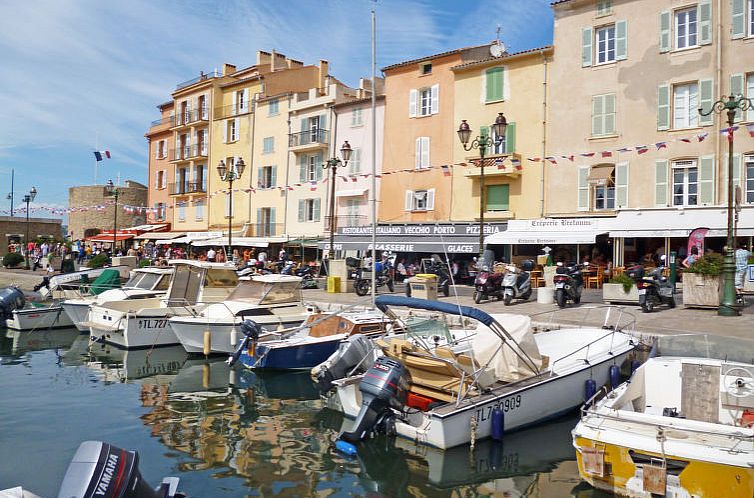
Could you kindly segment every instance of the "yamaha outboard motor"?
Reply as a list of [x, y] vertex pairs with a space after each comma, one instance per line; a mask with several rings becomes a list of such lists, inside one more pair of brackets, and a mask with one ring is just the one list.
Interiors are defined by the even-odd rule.
[[354, 368], [362, 372], [372, 367], [374, 363], [374, 352], [376, 347], [372, 341], [362, 334], [353, 334], [341, 343], [337, 351], [324, 362], [311, 370], [311, 375], [320, 390], [324, 392], [331, 390], [333, 380], [345, 378]]
[[[263, 331], [261, 326], [252, 320], [246, 318], [240, 325], [240, 331], [244, 334], [244, 338], [240, 343], [232, 355], [228, 358], [227, 363], [232, 367], [239, 359], [243, 350], [248, 348], [249, 342], [251, 342], [255, 345]], [[250, 356], [254, 356], [253, 355], [250, 351]]]
[[0, 289], [0, 315], [4, 319], [11, 318], [14, 310], [23, 308], [26, 303], [25, 295], [21, 290], [15, 287], [8, 287]]
[[410, 374], [401, 362], [384, 356], [377, 359], [375, 363], [365, 374], [359, 385], [359, 389], [362, 395], [362, 405], [351, 432], [343, 432], [339, 438], [350, 443], [354, 443], [367, 439], [371, 433], [385, 426], [392, 416], [391, 407], [401, 411], [405, 403], [410, 381]]

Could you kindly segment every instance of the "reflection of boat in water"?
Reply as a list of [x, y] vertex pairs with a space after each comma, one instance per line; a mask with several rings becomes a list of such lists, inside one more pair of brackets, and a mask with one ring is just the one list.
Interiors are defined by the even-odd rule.
[[44, 329], [29, 331], [7, 329], [6, 337], [12, 340], [11, 351], [13, 355], [29, 351], [37, 351], [49, 349], [66, 348], [70, 347], [79, 334], [78, 330], [72, 327], [67, 329], [48, 330]]
[[90, 350], [91, 356], [88, 366], [101, 373], [106, 381], [124, 382], [137, 379], [154, 378], [155, 383], [164, 384], [170, 383], [183, 364], [187, 356], [186, 352], [179, 346], [161, 348], [134, 350], [125, 350], [107, 345], [93, 344]]
[[271, 398], [286, 400], [314, 400], [319, 398], [319, 393], [307, 372], [267, 372], [251, 371], [247, 369], [240, 369], [237, 378], [237, 386], [242, 388], [253, 389], [256, 394]]

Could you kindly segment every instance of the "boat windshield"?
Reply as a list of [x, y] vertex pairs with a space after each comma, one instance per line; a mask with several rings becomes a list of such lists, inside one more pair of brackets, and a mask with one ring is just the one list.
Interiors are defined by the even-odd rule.
[[151, 289], [158, 280], [160, 275], [152, 273], [137, 273], [133, 278], [129, 280], [127, 286], [130, 287], [142, 289]]
[[441, 343], [445, 345], [451, 344], [454, 340], [449, 331], [447, 324], [442, 320], [433, 317], [409, 316], [404, 321], [408, 338], [418, 339], [420, 344], [432, 345], [436, 343]]
[[686, 334], [688, 335], [660, 336], [654, 347], [654, 356], [664, 356], [708, 358], [754, 364], [754, 342], [748, 339], [702, 334]]
[[227, 300], [242, 301], [260, 305], [265, 305], [297, 302], [301, 302], [301, 291], [299, 282], [263, 282], [252, 280], [242, 281], [228, 296]]
[[231, 269], [220, 269], [212, 268], [207, 271], [205, 276], [204, 287], [209, 288], [224, 288], [235, 287], [238, 283], [238, 277], [235, 271]]

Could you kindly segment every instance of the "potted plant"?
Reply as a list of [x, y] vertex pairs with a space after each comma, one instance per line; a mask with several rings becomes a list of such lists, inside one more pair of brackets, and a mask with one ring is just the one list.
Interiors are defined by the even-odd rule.
[[18, 253], [12, 252], [6, 254], [3, 258], [2, 263], [4, 267], [9, 268], [15, 268], [19, 266], [24, 260], [23, 256]]
[[638, 304], [639, 300], [638, 290], [633, 280], [627, 274], [621, 274], [612, 277], [608, 282], [603, 284], [603, 301], [611, 304], [615, 302], [628, 302]]
[[684, 270], [683, 277], [683, 302], [684, 306], [695, 307], [712, 307], [716, 308], [719, 304], [723, 277], [722, 278], [723, 255], [715, 253], [711, 253], [704, 255], [694, 262], [688, 269]]

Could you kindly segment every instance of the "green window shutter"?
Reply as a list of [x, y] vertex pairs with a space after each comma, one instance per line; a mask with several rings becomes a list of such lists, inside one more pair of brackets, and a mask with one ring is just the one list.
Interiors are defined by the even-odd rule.
[[321, 181], [323, 177], [324, 169], [322, 166], [323, 164], [323, 157], [320, 152], [320, 154], [315, 155], [315, 171], [316, 171], [315, 175], [316, 181]]
[[322, 114], [321, 116], [320, 114], [319, 127], [319, 128], [323, 130], [327, 129], [327, 114]]
[[[723, 163], [721, 163], [720, 176], [722, 180], [722, 192], [724, 193], [722, 199], [720, 199], [721, 203], [727, 204], [728, 181], [728, 161], [729, 155], [725, 154]], [[735, 153], [733, 156], [733, 191], [735, 196], [735, 188], [741, 185], [741, 166], [742, 168], [741, 154]]]
[[731, 39], [737, 39], [744, 38], [746, 30], [745, 27], [745, 10], [746, 0], [731, 0]]
[[660, 53], [664, 53], [670, 50], [671, 41], [670, 37], [671, 19], [671, 13], [668, 11], [664, 11], [660, 13], [660, 30], [659, 49]]
[[604, 105], [605, 95], [598, 95], [592, 97], [592, 136], [599, 136], [605, 134], [604, 127]]
[[490, 134], [489, 131], [489, 127], [487, 126], [481, 126], [480, 129], [480, 135], [482, 139], [484, 139], [488, 138]]
[[655, 161], [655, 206], [668, 206], [668, 160], [662, 159]]
[[491, 185], [487, 187], [486, 204], [486, 211], [509, 211], [509, 185], [505, 184], [503, 185]]
[[516, 122], [512, 122], [507, 124], [506, 133], [505, 152], [508, 154], [513, 154], [516, 150]]
[[318, 199], [314, 199], [313, 206], [313, 216], [312, 216], [314, 221], [319, 221], [320, 219], [321, 203], [321, 199], [317, 198]]
[[[744, 75], [740, 73], [736, 74], [732, 74], [730, 77], [730, 94], [736, 96], [744, 94]], [[735, 119], [736, 123], [742, 119], [742, 112], [740, 108], [736, 109]]]
[[486, 101], [488, 102], [502, 100], [503, 98], [503, 77], [504, 69], [499, 67], [486, 70]]
[[658, 86], [657, 128], [659, 130], [668, 130], [670, 126], [670, 86], [666, 84]]
[[604, 121], [604, 133], [609, 135], [615, 133], [615, 120], [616, 106], [615, 102], [616, 98], [615, 94], [609, 94], [604, 96], [604, 110], [605, 114]]
[[616, 205], [616, 208], [623, 208], [628, 207], [628, 189], [629, 167], [629, 162], [616, 163], [615, 170]]
[[592, 65], [592, 55], [593, 51], [592, 46], [593, 33], [591, 27], [582, 29], [582, 67], [588, 67]]
[[712, 12], [711, 0], [699, 0], [697, 7], [697, 17], [699, 24], [698, 28], [699, 36], [699, 45], [707, 45], [712, 43], [711, 10]]
[[308, 130], [309, 118], [302, 118], [300, 123], [301, 125], [301, 132], [309, 131]]
[[577, 209], [580, 211], [585, 211], [589, 210], [589, 188], [587, 179], [590, 168], [587, 166], [580, 166], [578, 170], [578, 196]]
[[[710, 111], [713, 103], [714, 96], [713, 79], [704, 79], [699, 81], [699, 107], [706, 112]], [[699, 114], [699, 125], [711, 125], [713, 122], [713, 113], [711, 113], [707, 116]], [[691, 110], [694, 112], [699, 112], [695, 110]]]
[[275, 216], [276, 218], [276, 209], [277, 208], [273, 207], [269, 209], [270, 216], [269, 214], [269, 225], [270, 231], [269, 235], [276, 235], [277, 233]]
[[257, 186], [261, 185], [261, 182], [263, 178], [263, 169], [262, 167], [258, 167], [257, 170]]
[[615, 27], [615, 54], [616, 60], [625, 60], [627, 57], [627, 21], [624, 20], [616, 22]]
[[272, 166], [271, 171], [271, 177], [270, 182], [271, 186], [276, 186], [277, 184], [277, 166]]
[[700, 157], [700, 163], [698, 179], [699, 187], [699, 196], [698, 203], [702, 205], [714, 203], [714, 155], [709, 155]]
[[260, 231], [261, 222], [262, 218], [262, 209], [257, 207], [256, 212], [257, 232], [257, 236], [258, 235]]
[[303, 222], [305, 218], [305, 200], [301, 199], [298, 202], [298, 220], [299, 222]]
[[304, 182], [308, 181], [306, 169], [307, 165], [307, 160], [306, 162], [307, 156], [302, 154], [299, 158], [300, 174], [300, 182]]

